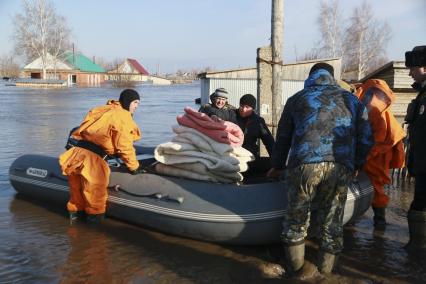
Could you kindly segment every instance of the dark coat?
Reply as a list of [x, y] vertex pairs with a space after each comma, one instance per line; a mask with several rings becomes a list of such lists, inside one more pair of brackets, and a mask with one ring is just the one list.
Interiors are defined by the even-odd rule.
[[235, 108], [229, 104], [225, 105], [222, 109], [218, 109], [218, 108], [211, 104], [206, 104], [202, 106], [201, 106], [199, 110], [199, 112], [205, 113], [209, 116], [215, 115], [220, 118], [226, 121], [232, 121], [232, 122], [236, 121], [235, 112], [231, 111], [236, 109]]
[[407, 110], [407, 114], [412, 111], [412, 116], [411, 121], [407, 121], [409, 124], [408, 130], [409, 134], [409, 156], [407, 165], [411, 174], [415, 175], [418, 173], [426, 173], [426, 85], [421, 88], [417, 97], [412, 101], [411, 106], [412, 110]]
[[264, 119], [254, 112], [249, 116], [244, 118], [239, 115], [238, 109], [234, 110], [236, 118], [236, 123], [242, 130], [244, 134], [244, 142], [242, 147], [250, 151], [254, 156], [259, 157], [260, 155], [259, 150], [258, 139], [261, 139], [271, 157], [274, 144], [274, 140], [272, 135], [267, 126]]

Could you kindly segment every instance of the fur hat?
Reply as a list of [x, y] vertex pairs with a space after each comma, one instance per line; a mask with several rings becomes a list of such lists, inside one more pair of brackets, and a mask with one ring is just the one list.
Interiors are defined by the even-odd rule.
[[140, 96], [139, 96], [138, 92], [132, 89], [125, 89], [125, 90], [121, 92], [119, 100], [120, 103], [123, 108], [124, 109], [129, 110], [130, 105], [133, 101], [138, 100], [140, 100]]
[[256, 107], [256, 99], [253, 95], [249, 94], [244, 94], [240, 99], [240, 105], [247, 105], [253, 108], [254, 110]]
[[425, 67], [426, 65], [426, 46], [415, 46], [412, 51], [409, 51], [405, 53], [405, 66], [408, 67]]
[[310, 70], [309, 75], [310, 75], [315, 71], [321, 69], [323, 69], [327, 71], [334, 77], [334, 67], [329, 64], [322, 62], [321, 62], [313, 65]]

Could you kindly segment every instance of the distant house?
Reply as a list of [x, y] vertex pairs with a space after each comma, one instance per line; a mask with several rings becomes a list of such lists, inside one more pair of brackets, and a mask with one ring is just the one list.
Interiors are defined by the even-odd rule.
[[[97, 86], [104, 82], [105, 69], [104, 69], [82, 54], [78, 53], [67, 52], [56, 60], [52, 55], [48, 54], [46, 62], [47, 79], [54, 79], [66, 81], [68, 85]], [[38, 58], [23, 68], [24, 76], [28, 78], [34, 78], [38, 79], [42, 78], [42, 62], [41, 58]]]
[[107, 72], [107, 80], [114, 81], [126, 81], [138, 83], [148, 83], [166, 85], [172, 83], [168, 80], [163, 78], [150, 75], [148, 71], [135, 59], [126, 58], [124, 62], [119, 65], [114, 69]]

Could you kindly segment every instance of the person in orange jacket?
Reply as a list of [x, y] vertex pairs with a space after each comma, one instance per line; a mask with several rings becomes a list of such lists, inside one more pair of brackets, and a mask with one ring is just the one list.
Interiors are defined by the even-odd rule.
[[140, 96], [135, 90], [127, 89], [120, 94], [119, 101], [109, 100], [106, 105], [96, 107], [90, 110], [77, 130], [72, 133], [72, 138], [77, 140], [77, 144], [69, 149], [58, 158], [63, 174], [68, 176], [68, 181], [70, 188], [70, 198], [67, 204], [71, 223], [86, 214], [88, 223], [99, 223], [103, 218], [106, 208], [106, 203], [108, 195], [107, 187], [109, 181], [110, 169], [105, 159], [110, 155], [118, 155], [127, 167], [130, 173], [134, 174], [138, 173], [139, 163], [136, 158], [133, 142], [141, 138], [141, 133], [132, 116], [140, 102]]
[[366, 106], [374, 137], [375, 143], [368, 156], [363, 169], [369, 177], [374, 187], [374, 196], [372, 206], [374, 213], [374, 226], [386, 225], [385, 210], [389, 202], [389, 198], [384, 191], [384, 185], [391, 184], [390, 169], [395, 168], [400, 168], [404, 166], [405, 155], [403, 145], [403, 139], [406, 135], [400, 124], [395, 118], [390, 110], [390, 106], [395, 100], [395, 96], [385, 81], [376, 79], [371, 79], [359, 86], [356, 93], [359, 98]]

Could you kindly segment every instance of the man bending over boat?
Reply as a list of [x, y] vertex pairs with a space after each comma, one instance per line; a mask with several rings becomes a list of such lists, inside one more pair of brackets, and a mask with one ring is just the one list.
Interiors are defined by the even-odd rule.
[[337, 257], [343, 247], [343, 219], [344, 207], [347, 196], [348, 186], [352, 178], [362, 167], [369, 151], [373, 144], [373, 139], [366, 109], [356, 96], [338, 86], [334, 78], [334, 70], [331, 65], [324, 63], [317, 63], [312, 67], [304, 84], [304, 89], [300, 91], [288, 99], [279, 122], [276, 140], [271, 161], [272, 168], [267, 175], [271, 177], [278, 176], [284, 168], [284, 181], [288, 196], [288, 204], [283, 223], [282, 239], [289, 271], [291, 275], [297, 278], [308, 278], [315, 275], [316, 269], [310, 271], [304, 264], [305, 244], [304, 242], [310, 222], [311, 206], [317, 206], [317, 219], [320, 230], [320, 245], [317, 265], [321, 273], [331, 273]]
[[106, 105], [96, 107], [90, 110], [77, 130], [73, 132], [72, 137], [78, 141], [75, 147], [72, 147], [60, 156], [59, 161], [63, 174], [67, 175], [70, 188], [70, 198], [67, 204], [71, 223], [81, 218], [87, 213], [87, 223], [99, 223], [103, 218], [106, 208], [106, 203], [108, 195], [107, 188], [109, 180], [110, 169], [105, 159], [110, 155], [118, 155], [127, 167], [131, 174], [139, 173], [139, 163], [136, 158], [136, 153], [132, 143], [141, 138], [141, 133], [132, 116], [140, 102], [140, 96], [135, 90], [127, 89], [120, 94], [119, 101], [109, 100]]

